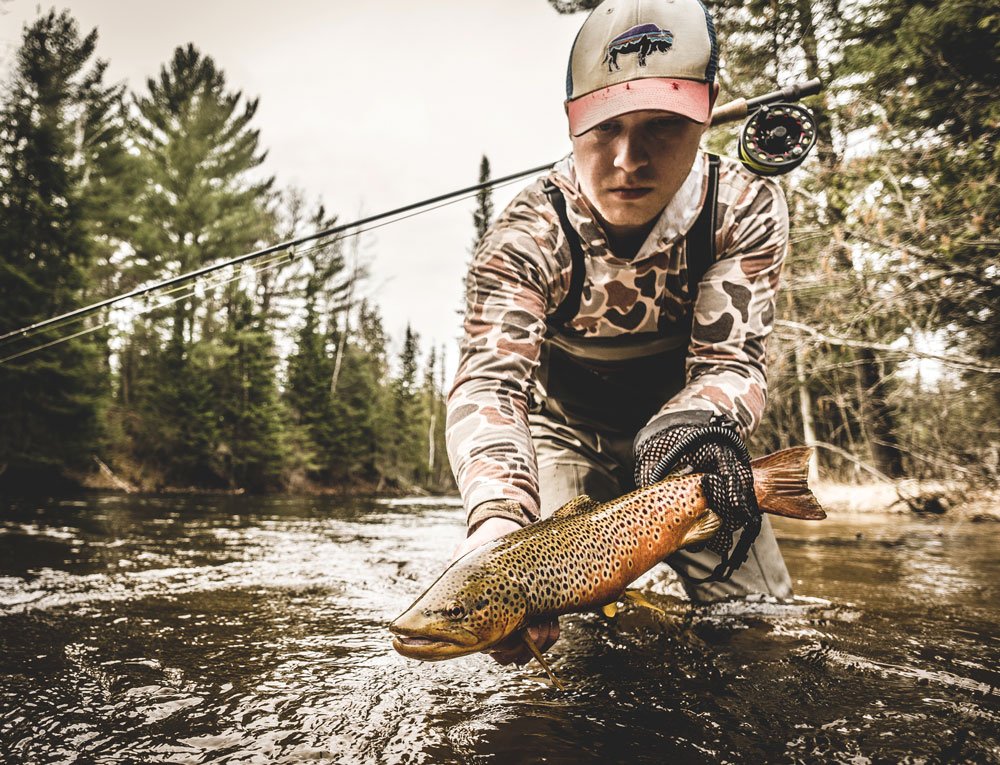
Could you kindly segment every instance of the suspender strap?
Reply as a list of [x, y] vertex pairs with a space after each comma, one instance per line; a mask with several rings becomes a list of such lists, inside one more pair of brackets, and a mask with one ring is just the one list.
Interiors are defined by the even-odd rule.
[[559, 218], [561, 228], [570, 248], [571, 256], [571, 281], [566, 296], [554, 312], [547, 317], [547, 323], [554, 328], [560, 327], [573, 318], [579, 310], [585, 273], [584, 255], [579, 237], [568, 218], [565, 198], [560, 189], [550, 182], [543, 187]]
[[688, 275], [688, 289], [693, 306], [696, 299], [700, 283], [708, 269], [716, 261], [715, 235], [717, 224], [717, 206], [720, 159], [718, 155], [709, 154], [708, 185], [704, 204], [698, 217], [686, 237], [686, 248]]
[[[688, 271], [688, 287], [693, 305], [697, 295], [698, 287], [703, 276], [716, 259], [715, 236], [717, 220], [717, 206], [720, 159], [718, 155], [709, 154], [708, 185], [705, 201], [698, 217], [686, 237], [686, 247]], [[557, 186], [549, 181], [543, 188], [557, 214], [571, 253], [571, 280], [568, 292], [558, 307], [546, 320], [550, 327], [560, 328], [577, 314], [580, 306], [585, 270], [584, 256], [579, 236], [570, 223], [567, 214], [565, 197]]]

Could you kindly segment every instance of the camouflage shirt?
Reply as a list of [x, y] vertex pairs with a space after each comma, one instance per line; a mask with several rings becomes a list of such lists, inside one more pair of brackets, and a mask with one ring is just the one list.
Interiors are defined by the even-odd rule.
[[[716, 260], [702, 277], [693, 308], [687, 284], [686, 236], [703, 206], [708, 178], [706, 154], [700, 153], [687, 179], [660, 217], [635, 258], [623, 261], [611, 252], [604, 233], [577, 187], [571, 156], [557, 164], [547, 177], [564, 192], [570, 224], [578, 232], [587, 265], [579, 311], [566, 325], [576, 336], [601, 340], [651, 332], [668, 333], [692, 318], [686, 365], [686, 386], [650, 419], [672, 412], [699, 409], [730, 415], [748, 438], [759, 422], [766, 400], [765, 341], [773, 325], [775, 297], [788, 238], [788, 214], [783, 194], [775, 182], [752, 174], [736, 161], [722, 157], [719, 180], [716, 235]], [[467, 513], [488, 500], [513, 500], [521, 508], [522, 523], [539, 518], [539, 493], [535, 457], [528, 425], [528, 404], [547, 320], [567, 295], [572, 271], [570, 248], [540, 179], [517, 195], [484, 236], [475, 253], [467, 281], [467, 305], [460, 361], [448, 402], [447, 447]]]

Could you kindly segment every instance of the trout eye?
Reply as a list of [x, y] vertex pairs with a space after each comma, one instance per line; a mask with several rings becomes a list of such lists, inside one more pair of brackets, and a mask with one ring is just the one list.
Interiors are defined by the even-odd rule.
[[461, 619], [466, 615], [466, 611], [463, 605], [459, 603], [453, 603], [444, 610], [444, 615], [450, 619], [457, 620]]

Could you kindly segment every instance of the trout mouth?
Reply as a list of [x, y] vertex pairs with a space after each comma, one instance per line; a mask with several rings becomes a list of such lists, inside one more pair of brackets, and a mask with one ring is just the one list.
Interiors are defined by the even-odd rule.
[[455, 627], [446, 630], [429, 627], [425, 629], [408, 629], [394, 623], [389, 625], [389, 629], [394, 635], [392, 645], [397, 652], [406, 657], [427, 661], [441, 660], [469, 654], [482, 650], [484, 643], [478, 636], [463, 628]]

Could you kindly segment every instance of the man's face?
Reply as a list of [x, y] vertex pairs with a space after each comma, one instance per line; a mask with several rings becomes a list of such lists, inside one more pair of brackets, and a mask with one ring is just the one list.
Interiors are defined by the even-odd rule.
[[688, 175], [695, 160], [701, 136], [707, 126], [664, 111], [645, 110], [625, 114], [602, 123], [581, 135], [572, 137], [575, 166], [580, 189], [610, 235], [615, 236], [627, 235], [648, 226], [670, 202]]

